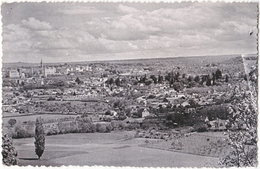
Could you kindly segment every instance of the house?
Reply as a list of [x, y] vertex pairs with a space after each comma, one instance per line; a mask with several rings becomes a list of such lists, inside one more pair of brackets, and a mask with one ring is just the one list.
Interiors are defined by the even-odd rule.
[[142, 118], [146, 117], [150, 115], [150, 112], [145, 108], [142, 113]]
[[112, 110], [111, 112], [110, 110], [111, 115], [115, 117], [115, 115], [116, 117], [118, 113], [117, 112]]
[[217, 119], [212, 121], [208, 121], [208, 123], [211, 127], [209, 128], [212, 130], [226, 130], [226, 120], [224, 120], [217, 118]]
[[44, 74], [45, 77], [49, 76], [47, 75], [52, 75], [56, 74], [56, 68], [54, 67], [45, 67]]
[[190, 106], [189, 102], [187, 101], [186, 101], [181, 104], [183, 107]]
[[9, 77], [12, 78], [19, 78], [20, 76], [20, 74], [18, 70], [16, 69], [12, 69], [14, 70], [10, 70], [9, 73]]

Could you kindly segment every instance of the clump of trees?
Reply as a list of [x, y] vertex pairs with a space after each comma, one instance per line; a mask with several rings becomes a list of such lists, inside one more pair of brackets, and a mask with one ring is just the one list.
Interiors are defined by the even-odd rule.
[[228, 125], [230, 129], [227, 134], [229, 143], [232, 149], [229, 154], [220, 160], [221, 165], [229, 167], [233, 166], [240, 167], [255, 167], [257, 164], [257, 115], [256, 98], [246, 90], [241, 88], [242, 87], [238, 87], [234, 90], [235, 94], [231, 105], [229, 109], [229, 113], [231, 118], [229, 118], [229, 123]]
[[5, 135], [2, 138], [2, 155], [3, 159], [2, 160], [4, 165], [10, 166], [13, 165], [17, 165], [18, 161], [17, 159], [17, 155], [18, 155], [16, 150], [15, 149], [14, 145], [13, 147], [13, 142], [11, 136], [10, 138], [7, 134], [3, 134]]
[[36, 121], [35, 136], [35, 143], [34, 141], [35, 147], [35, 152], [38, 157], [38, 159], [40, 159], [44, 151], [45, 147], [45, 137], [43, 125], [43, 120], [41, 118], [37, 118]]

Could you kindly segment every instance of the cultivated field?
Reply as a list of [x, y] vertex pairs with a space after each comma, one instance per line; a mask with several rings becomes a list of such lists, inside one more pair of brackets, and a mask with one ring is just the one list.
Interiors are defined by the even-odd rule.
[[34, 138], [18, 139], [13, 140], [18, 151], [19, 165], [47, 165], [45, 166], [53, 165], [57, 166], [64, 165], [98, 165], [115, 166], [158, 167], [217, 167], [218, 158], [209, 157], [176, 152], [167, 151], [139, 146], [147, 143], [146, 139], [138, 138], [134, 138], [135, 132], [123, 131], [125, 132], [99, 133], [69, 134], [64, 135], [48, 136], [46, 138], [46, 148], [44, 153], [42, 159], [38, 161], [34, 152]]

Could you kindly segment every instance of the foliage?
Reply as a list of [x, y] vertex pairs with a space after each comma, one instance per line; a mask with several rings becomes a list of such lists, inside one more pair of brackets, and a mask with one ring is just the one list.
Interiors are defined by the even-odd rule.
[[78, 76], [75, 81], [77, 84], [82, 84], [83, 83], [79, 78]]
[[217, 68], [215, 75], [216, 75], [216, 79], [221, 79], [222, 77], [222, 72], [218, 69]]
[[248, 90], [240, 87], [235, 87], [234, 91], [235, 95], [229, 110], [230, 116], [233, 118], [230, 118], [228, 126], [229, 126], [228, 139], [232, 149], [228, 155], [221, 159], [220, 164], [224, 166], [229, 166], [246, 167], [250, 166], [251, 167], [257, 165], [257, 117], [256, 98], [251, 91], [245, 91]]
[[42, 155], [44, 151], [45, 147], [45, 138], [44, 134], [43, 121], [41, 118], [37, 118], [36, 121], [35, 136], [35, 143], [34, 141], [35, 147], [35, 151], [38, 157], [39, 160]]
[[15, 125], [17, 121], [15, 120], [17, 119], [10, 119], [8, 122], [8, 123], [11, 127]]
[[30, 131], [26, 129], [25, 126], [20, 125], [16, 125], [18, 126], [15, 126], [14, 132], [12, 136], [14, 138], [23, 138], [32, 137], [33, 135], [33, 133], [29, 132]]
[[13, 142], [11, 137], [9, 137], [6, 133], [2, 138], [2, 155], [3, 159], [2, 160], [4, 165], [10, 166], [11, 165], [17, 165], [18, 160], [17, 159], [17, 150], [16, 152], [14, 145], [13, 147]]
[[98, 123], [97, 122], [96, 127], [97, 132], [103, 133], [108, 132], [110, 131], [107, 131], [107, 127], [106, 124], [102, 123]]
[[226, 75], [225, 80], [225, 82], [229, 82], [229, 77], [230, 76]]
[[206, 124], [202, 123], [197, 123], [199, 124], [195, 124], [194, 127], [193, 125], [194, 131], [201, 132], [206, 132], [208, 129]]

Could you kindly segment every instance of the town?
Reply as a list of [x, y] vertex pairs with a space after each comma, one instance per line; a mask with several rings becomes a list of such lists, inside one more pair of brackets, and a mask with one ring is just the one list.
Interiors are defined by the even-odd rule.
[[2, 166], [62, 167], [66, 166], [109, 167], [204, 168], [255, 167], [259, 164], [257, 127], [258, 123], [258, 108], [259, 4], [253, 2], [233, 3], [189, 2], [167, 3], [163, 1], [157, 2], [103, 2], [76, 1], [51, 3], [42, 1], [41, 3], [27, 2], [19, 3], [4, 0], [1, 4], [2, 40], [2, 95], [1, 99], [2, 115]]
[[[45, 63], [41, 60], [38, 64], [19, 66], [22, 64], [12, 65], [4, 64], [3, 73], [3, 116], [4, 130], [10, 132], [13, 138], [25, 138], [34, 136], [35, 118], [42, 117], [44, 121], [45, 135], [53, 135], [69, 133], [108, 133], [112, 131], [135, 131], [135, 137], [148, 139], [173, 140], [198, 132], [210, 133], [227, 131], [229, 118], [229, 107], [232, 103], [232, 99], [236, 90], [235, 86], [246, 87], [249, 79], [256, 81], [255, 67], [256, 55], [250, 55], [242, 56], [236, 55], [228, 56], [208, 57], [167, 58], [159, 60], [155, 59], [142, 60], [112, 61], [77, 63], [65, 63], [55, 64]], [[205, 152], [200, 151], [194, 154], [218, 157], [226, 153], [228, 145], [222, 140], [216, 139], [214, 143], [218, 146], [215, 152]], [[171, 149], [175, 151], [194, 152], [193, 148], [186, 150], [184, 144], [179, 142], [165, 146], [165, 142], [157, 144], [147, 144], [146, 147]], [[243, 58], [248, 60], [249, 73], [245, 71]]]

